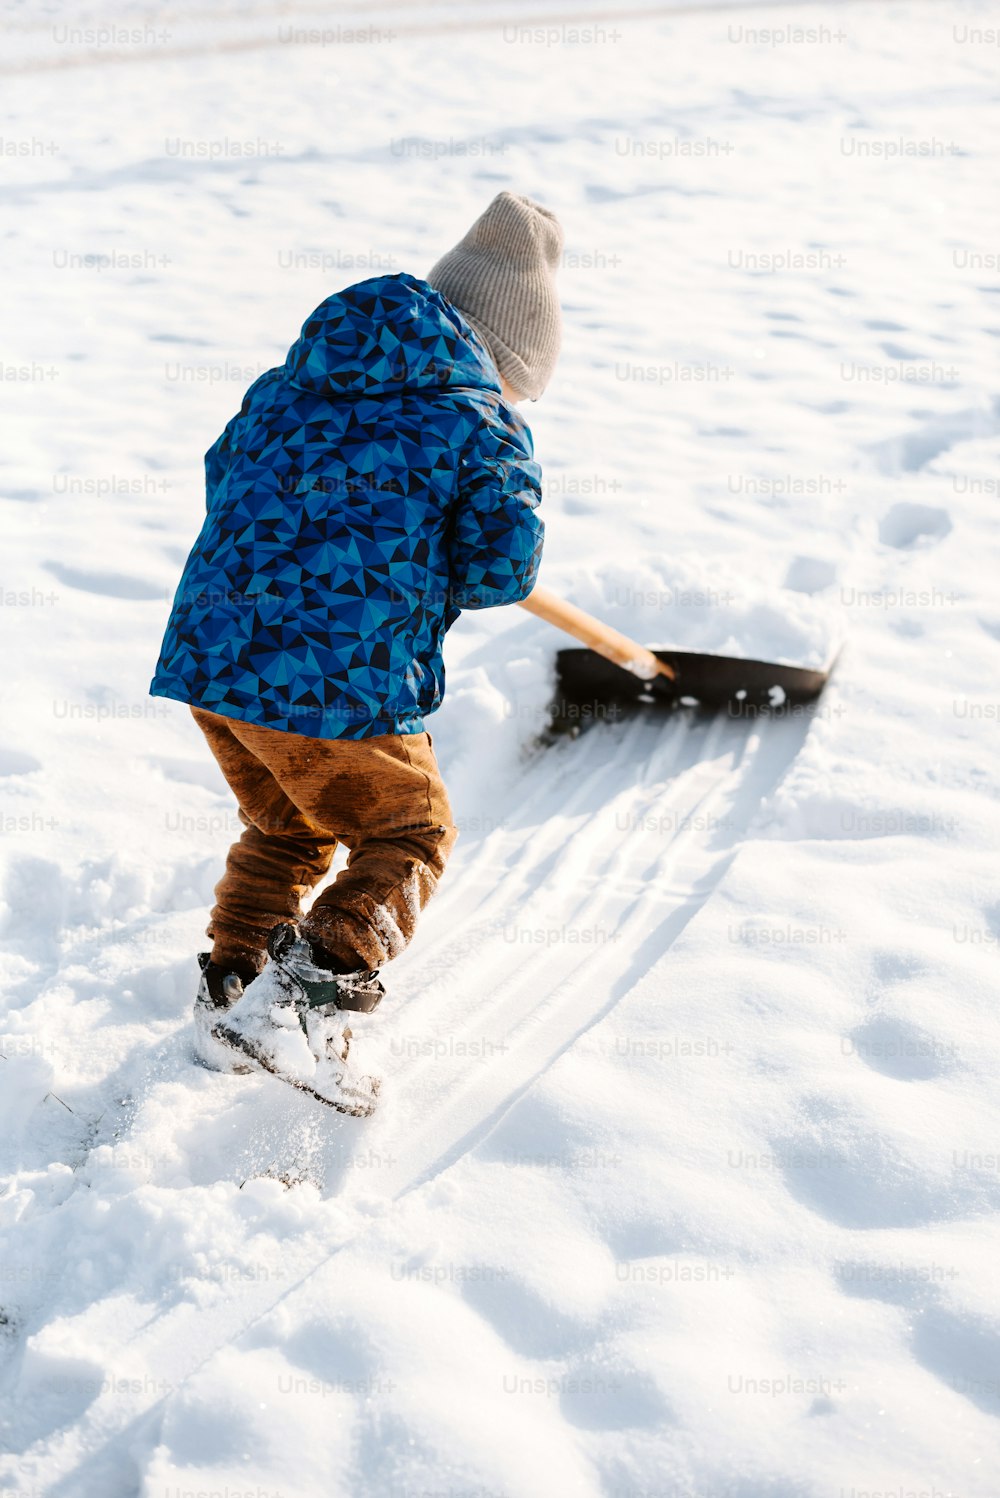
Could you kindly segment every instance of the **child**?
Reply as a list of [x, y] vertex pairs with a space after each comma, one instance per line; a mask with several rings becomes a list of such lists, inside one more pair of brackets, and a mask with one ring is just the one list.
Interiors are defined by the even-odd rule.
[[[244, 833], [230, 851], [212, 912], [194, 1017], [204, 1060], [263, 1066], [349, 1112], [371, 1112], [377, 1083], [346, 1074], [347, 1040], [340, 1011], [371, 1012], [383, 994], [376, 970], [403, 950], [443, 871], [457, 833], [424, 720], [443, 700], [442, 639], [462, 609], [515, 603], [532, 592], [541, 551], [540, 490], [529, 430], [512, 405], [543, 393], [558, 355], [560, 319], [555, 280], [563, 236], [555, 215], [526, 198], [503, 191], [424, 281], [407, 274], [376, 277], [327, 298], [307, 321], [284, 364], [259, 378], [206, 458], [207, 516], [175, 597], [151, 693], [188, 703], [238, 803]], [[328, 873], [338, 841], [350, 851], [346, 866], [301, 920], [301, 898]]]

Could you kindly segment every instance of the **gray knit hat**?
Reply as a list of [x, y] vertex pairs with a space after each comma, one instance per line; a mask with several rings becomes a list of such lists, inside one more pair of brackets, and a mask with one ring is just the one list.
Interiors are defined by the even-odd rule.
[[552, 375], [560, 347], [560, 311], [554, 275], [563, 249], [563, 233], [556, 215], [530, 199], [504, 191], [497, 196], [460, 242], [435, 263], [426, 280], [460, 310], [486, 344], [500, 372], [519, 394], [537, 400]]

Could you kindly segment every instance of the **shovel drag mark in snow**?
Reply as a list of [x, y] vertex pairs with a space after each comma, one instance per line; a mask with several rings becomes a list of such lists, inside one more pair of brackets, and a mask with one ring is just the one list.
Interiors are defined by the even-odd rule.
[[809, 717], [758, 719], [753, 726], [727, 717], [686, 714], [640, 717], [623, 729], [594, 729], [577, 741], [559, 743], [536, 761], [507, 820], [462, 858], [456, 851], [444, 888], [426, 917], [424, 934], [406, 974], [409, 996], [392, 1007], [382, 1034], [391, 1054], [380, 1064], [390, 1109], [367, 1136], [373, 1148], [399, 1165], [381, 1172], [380, 1189], [396, 1196], [440, 1172], [483, 1139], [513, 1103], [581, 1035], [598, 1022], [671, 946], [721, 881], [764, 796], [780, 781], [807, 733]]

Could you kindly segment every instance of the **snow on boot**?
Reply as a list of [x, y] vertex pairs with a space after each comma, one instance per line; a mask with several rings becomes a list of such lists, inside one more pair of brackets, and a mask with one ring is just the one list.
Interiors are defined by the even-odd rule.
[[246, 1073], [253, 1069], [245, 1062], [240, 1061], [232, 1050], [221, 1045], [212, 1033], [214, 1023], [242, 996], [245, 987], [256, 977], [256, 970], [248, 965], [239, 964], [223, 965], [212, 963], [210, 953], [199, 953], [198, 958], [201, 974], [193, 1009], [195, 1054], [210, 1069], [242, 1073]]
[[374, 1110], [379, 1086], [377, 1079], [357, 1074], [349, 1059], [351, 1035], [340, 1010], [371, 1012], [385, 992], [373, 972], [335, 973], [293, 925], [275, 927], [267, 941], [270, 960], [262, 973], [250, 984], [234, 1006], [219, 1017], [212, 1030], [217, 1041], [249, 1059], [254, 1065], [275, 1075], [342, 1112], [365, 1116]]

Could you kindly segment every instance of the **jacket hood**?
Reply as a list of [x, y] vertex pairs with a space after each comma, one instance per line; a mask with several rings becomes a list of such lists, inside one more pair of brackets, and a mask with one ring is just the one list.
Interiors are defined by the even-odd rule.
[[496, 367], [480, 338], [458, 310], [426, 282], [405, 273], [375, 277], [349, 287], [327, 298], [308, 318], [284, 362], [288, 377], [298, 387], [330, 397], [376, 394], [380, 392], [461, 387], [500, 391]]

